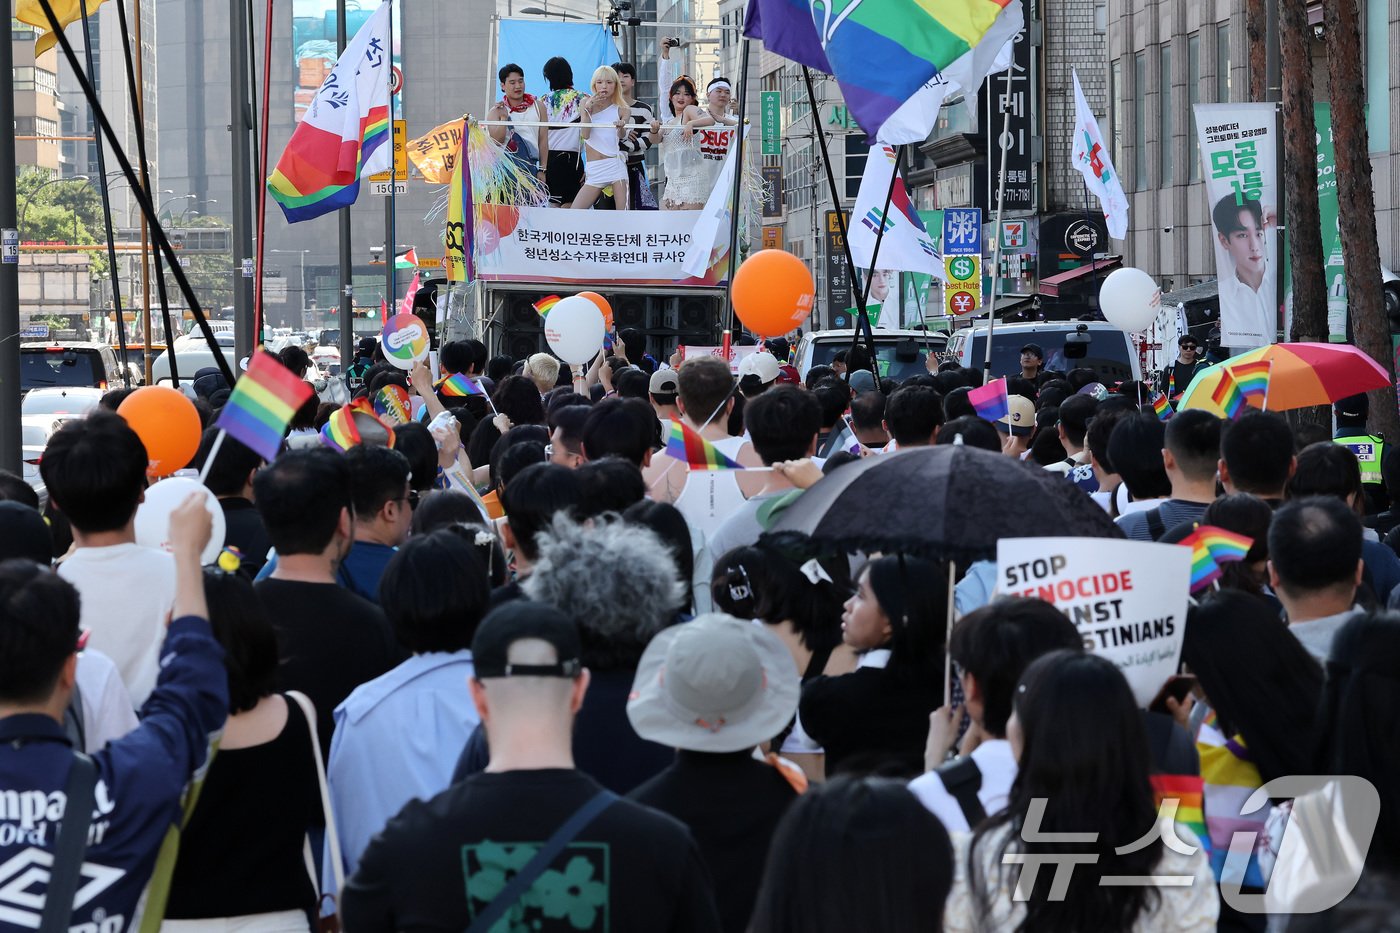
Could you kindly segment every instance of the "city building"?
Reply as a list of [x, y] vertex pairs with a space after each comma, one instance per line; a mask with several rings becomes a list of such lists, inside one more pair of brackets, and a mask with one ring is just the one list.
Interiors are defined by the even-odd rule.
[[63, 150], [57, 138], [60, 134], [62, 110], [57, 78], [58, 49], [51, 49], [36, 57], [34, 47], [38, 32], [35, 28], [12, 18], [11, 33], [15, 115], [14, 131], [17, 166], [22, 170], [26, 167], [36, 167], [57, 174], [63, 166]]

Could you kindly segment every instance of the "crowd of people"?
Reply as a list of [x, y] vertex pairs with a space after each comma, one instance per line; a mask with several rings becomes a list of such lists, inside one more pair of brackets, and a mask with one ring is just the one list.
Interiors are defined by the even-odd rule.
[[[550, 58], [542, 68], [548, 94], [528, 95], [523, 68], [511, 62], [497, 72], [503, 97], [488, 110], [489, 133], [524, 172], [536, 176], [547, 189], [551, 206], [580, 209], [699, 210], [704, 206], [732, 142], [739, 119], [730, 111], [734, 88], [726, 78], [716, 77], [707, 84], [703, 105], [690, 76], [671, 76], [671, 51], [685, 46], [681, 39], [663, 38], [657, 85], [669, 89], [655, 110], [636, 96], [636, 66], [624, 61], [595, 69], [586, 94], [575, 89], [572, 66], [561, 56]], [[658, 145], [665, 177], [659, 200], [648, 177], [645, 156], [650, 147]]]
[[[627, 330], [586, 369], [543, 353], [512, 360], [471, 339], [439, 347], [440, 380], [390, 366], [367, 344], [360, 396], [409, 392], [430, 423], [380, 421], [358, 408], [360, 443], [328, 443], [327, 424], [347, 411], [311, 398], [294, 416], [271, 463], [213, 425], [228, 386], [199, 400], [207, 431], [193, 464], [222, 511], [223, 553], [203, 567], [214, 518], [197, 493], [172, 513], [164, 550], [137, 545], [133, 522], [151, 479], [142, 440], [114, 410], [127, 389], [55, 433], [39, 465], [52, 500], [44, 511], [21, 478], [0, 479], [0, 878], [25, 877], [0, 890], [0, 928], [84, 929], [309, 930], [334, 912], [346, 930], [733, 931], [813, 933], [859, 930], [1378, 930], [1400, 913], [1400, 757], [1388, 729], [1400, 708], [1400, 535], [1400, 457], [1390, 451], [1371, 479], [1327, 427], [1253, 409], [1230, 422], [1187, 409], [1162, 422], [1133, 383], [1107, 388], [1090, 369], [1053, 372], [1029, 344], [1004, 417], [985, 421], [968, 398], [983, 373], [936, 360], [901, 384], [875, 376], [863, 347], [799, 374], [783, 338], [746, 357], [736, 376], [718, 357], [653, 359], [640, 332]], [[1091, 652], [1076, 625], [1049, 602], [998, 595], [992, 560], [954, 568], [928, 552], [841, 553], [775, 525], [787, 510], [865, 460], [943, 444], [978, 448], [1074, 486], [1079, 508], [1108, 512], [1123, 538], [1172, 544], [1205, 524], [1247, 536], [1249, 552], [1191, 604], [1176, 676], [1145, 710], [1115, 663]], [[670, 438], [680, 432], [744, 469], [697, 469]], [[1365, 397], [1340, 401], [1342, 440], [1365, 422]], [[1317, 787], [1279, 791], [1278, 780], [1321, 774]], [[294, 347], [279, 362], [306, 371]]]

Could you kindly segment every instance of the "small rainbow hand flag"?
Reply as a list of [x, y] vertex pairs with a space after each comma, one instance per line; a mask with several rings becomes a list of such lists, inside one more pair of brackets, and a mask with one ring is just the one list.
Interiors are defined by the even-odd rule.
[[1009, 415], [1009, 402], [1006, 379], [1003, 377], [970, 391], [967, 396], [979, 416], [989, 421], [996, 421]]
[[455, 373], [447, 376], [439, 381], [435, 387], [443, 396], [452, 397], [484, 396], [485, 392], [476, 380], [463, 374]]
[[1164, 422], [1170, 419], [1173, 413], [1167, 397], [1164, 393], [1158, 392], [1151, 401], [1152, 408], [1157, 417]]
[[1221, 373], [1221, 379], [1211, 394], [1211, 401], [1220, 408], [1226, 418], [1233, 419], [1241, 413], [1246, 406], [1246, 398], [1232, 374], [1228, 368]]
[[1220, 563], [1243, 560], [1254, 542], [1252, 538], [1216, 526], [1202, 525], [1178, 544], [1192, 548], [1191, 592], [1196, 592], [1214, 583], [1221, 575]]
[[1236, 383], [1245, 400], [1259, 399], [1260, 407], [1264, 407], [1268, 392], [1272, 366], [1272, 360], [1260, 360], [1229, 367], [1229, 373]]
[[714, 470], [745, 469], [742, 465], [723, 454], [713, 443], [706, 440], [693, 430], [679, 421], [673, 419], [668, 430], [665, 447], [665, 453], [673, 458], [687, 463], [692, 470]]
[[323, 443], [335, 450], [345, 452], [363, 443], [392, 447], [394, 442], [394, 429], [377, 417], [368, 398], [358, 398], [332, 413], [321, 432]]
[[215, 426], [254, 451], [269, 462], [276, 458], [287, 426], [297, 410], [313, 393], [313, 386], [297, 377], [266, 352], [254, 352], [247, 370], [239, 380], [221, 412]]
[[411, 402], [407, 391], [398, 385], [385, 385], [376, 394], [373, 401], [373, 409], [378, 416], [392, 424], [406, 424], [410, 419]]
[[541, 317], [545, 317], [555, 304], [556, 304], [562, 299], [556, 295], [549, 295], [542, 298], [533, 304], [534, 308]]

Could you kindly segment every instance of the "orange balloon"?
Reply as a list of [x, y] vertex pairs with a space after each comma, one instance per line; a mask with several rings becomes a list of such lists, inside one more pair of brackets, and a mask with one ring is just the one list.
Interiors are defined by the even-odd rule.
[[811, 273], [804, 262], [791, 254], [777, 249], [766, 249], [749, 256], [735, 274], [731, 292], [734, 311], [746, 328], [758, 337], [765, 338], [782, 336], [802, 324], [812, 313], [815, 295], [815, 284]]
[[605, 331], [611, 332], [614, 326], [613, 311], [609, 303], [604, 297], [597, 293], [589, 291], [579, 292], [577, 297], [582, 297], [587, 299], [597, 306], [604, 316]]
[[197, 452], [201, 437], [201, 419], [193, 403], [176, 389], [164, 386], [146, 386], [138, 389], [125, 399], [117, 410], [141, 439], [148, 456], [148, 475], [154, 477], [167, 476], [186, 466]]

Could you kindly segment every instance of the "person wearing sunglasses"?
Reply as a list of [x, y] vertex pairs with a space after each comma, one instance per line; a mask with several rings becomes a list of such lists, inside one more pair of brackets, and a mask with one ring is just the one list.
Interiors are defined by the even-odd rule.
[[1169, 400], [1175, 404], [1197, 374], [1209, 366], [1200, 350], [1199, 344], [1196, 338], [1188, 332], [1179, 336], [1178, 340], [1179, 354], [1177, 360], [1165, 367], [1159, 376], [1157, 386], [1158, 390], [1166, 394]]

